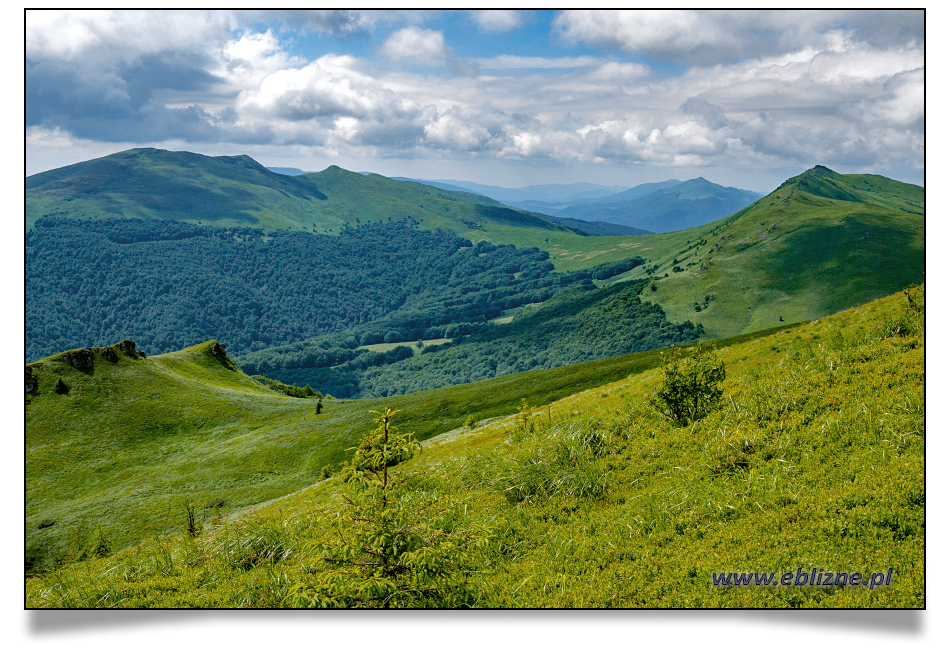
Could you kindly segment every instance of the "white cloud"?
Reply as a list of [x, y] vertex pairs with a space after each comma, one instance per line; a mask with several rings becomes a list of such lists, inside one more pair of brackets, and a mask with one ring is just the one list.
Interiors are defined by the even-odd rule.
[[452, 54], [450, 49], [446, 44], [444, 36], [442, 32], [410, 26], [393, 33], [381, 48], [382, 55], [393, 60], [406, 60], [421, 63], [436, 63], [445, 62], [450, 59]]
[[65, 58], [69, 59], [86, 58], [129, 61], [145, 54], [167, 51], [190, 52], [207, 50], [209, 44], [226, 41], [237, 22], [232, 12], [209, 11], [64, 11], [39, 10], [26, 12], [26, 57], [36, 60]]
[[877, 105], [874, 110], [874, 117], [894, 125], [908, 125], [918, 122], [922, 123], [924, 116], [924, 70], [920, 68], [902, 74], [896, 75], [885, 84], [886, 94]]
[[576, 43], [588, 43], [607, 48], [642, 52], [650, 55], [674, 58], [692, 58], [705, 52], [729, 46], [730, 34], [724, 32], [715, 21], [707, 20], [695, 12], [687, 11], [625, 10], [609, 11], [578, 10], [562, 12], [554, 22], [554, 27], [566, 41]]
[[270, 124], [283, 143], [316, 143], [337, 146], [414, 146], [425, 138], [425, 126], [435, 118], [435, 110], [388, 88], [376, 78], [359, 70], [359, 61], [353, 57], [327, 55], [302, 67], [278, 70], [264, 78], [258, 86], [244, 91], [237, 104], [238, 120], [245, 125]]
[[546, 57], [529, 57], [510, 55], [502, 55], [489, 59], [478, 59], [474, 61], [479, 67], [493, 70], [516, 69], [565, 69], [585, 67], [590, 67], [600, 63], [602, 59], [590, 56], [544, 58]]
[[650, 70], [647, 66], [640, 64], [616, 62], [611, 61], [600, 65], [589, 73], [588, 78], [598, 81], [613, 83], [621, 83], [641, 80], [650, 75]]
[[217, 60], [219, 64], [209, 69], [212, 73], [227, 79], [237, 91], [256, 86], [269, 75], [288, 68], [305, 64], [305, 60], [299, 57], [293, 57], [284, 52], [277, 37], [268, 29], [265, 33], [244, 32], [239, 39], [228, 42], [222, 49], [221, 55]]
[[[445, 33], [423, 28], [425, 14], [406, 15], [395, 32], [376, 53], [385, 61], [342, 53], [308, 58], [291, 55], [291, 42], [307, 30], [343, 36], [372, 29], [393, 16], [326, 12], [286, 18], [289, 30], [277, 25], [263, 31], [256, 22], [272, 15], [219, 12], [182, 12], [157, 15], [146, 12], [41, 12], [27, 15], [27, 150], [57, 151], [69, 142], [194, 141], [239, 147], [295, 146], [366, 159], [400, 156], [452, 157], [493, 162], [532, 159], [625, 165], [756, 167], [823, 164], [920, 166], [923, 143], [923, 44], [916, 40], [915, 24], [887, 14], [850, 22], [849, 14], [821, 12], [685, 12], [563, 13], [554, 22], [565, 40], [699, 63], [670, 77], [617, 52], [608, 57], [499, 55], [474, 61], [488, 74], [461, 74]], [[419, 63], [445, 66], [435, 75], [413, 67]], [[893, 18], [898, 36], [888, 35], [885, 25]]]
[[392, 109], [402, 101], [372, 77], [361, 73], [355, 69], [356, 61], [353, 57], [327, 55], [301, 68], [280, 69], [264, 78], [258, 87], [244, 92], [237, 106], [242, 115], [258, 117], [287, 119], [297, 121], [325, 117], [349, 116], [367, 118], [376, 113]]
[[562, 12], [553, 23], [554, 31], [567, 43], [583, 43], [609, 49], [640, 53], [653, 57], [710, 66], [743, 58], [771, 57], [808, 48], [835, 50], [845, 41], [869, 43], [876, 48], [923, 46], [923, 15], [919, 12], [835, 11], [813, 10], [767, 11], [620, 10], [612, 11], [575, 10]]
[[437, 147], [459, 151], [473, 151], [485, 149], [493, 136], [488, 129], [477, 122], [477, 120], [468, 118], [456, 112], [448, 112], [442, 114], [434, 121], [425, 126], [426, 139], [427, 143]]
[[522, 23], [522, 16], [520, 12], [513, 10], [479, 10], [475, 11], [471, 11], [470, 14], [481, 30], [491, 32], [501, 32], [508, 31], [520, 27]]

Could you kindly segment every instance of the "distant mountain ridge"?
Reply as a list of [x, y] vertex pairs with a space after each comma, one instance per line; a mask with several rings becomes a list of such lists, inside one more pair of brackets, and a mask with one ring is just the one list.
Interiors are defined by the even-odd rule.
[[[605, 223], [632, 228], [641, 233], [662, 233], [685, 229], [714, 221], [746, 206], [761, 197], [760, 193], [718, 185], [700, 177], [683, 182], [675, 179], [659, 182], [645, 183], [625, 189], [620, 186], [609, 187], [586, 183], [537, 185], [520, 188], [506, 188], [452, 180], [435, 181], [419, 180], [414, 181], [445, 189], [477, 192], [513, 207], [564, 219]], [[607, 234], [610, 230], [601, 226], [597, 234]]]
[[425, 229], [440, 228], [474, 240], [488, 236], [506, 244], [523, 239], [522, 229], [584, 234], [581, 229], [562, 226], [539, 215], [512, 208], [490, 198], [473, 193], [442, 190], [424, 184], [399, 182], [377, 174], [363, 175], [332, 165], [322, 172], [292, 176], [271, 171], [248, 156], [206, 156], [194, 153], [145, 148], [130, 150], [26, 177], [26, 229], [43, 217], [95, 219], [114, 218], [160, 219], [226, 227], [305, 230], [333, 233], [350, 224], [412, 219]]
[[297, 176], [316, 172], [310, 172], [302, 170], [298, 168], [290, 167], [267, 167], [268, 170], [275, 173], [292, 176]]
[[569, 201], [606, 197], [625, 190], [625, 186], [607, 186], [584, 182], [565, 184], [544, 184], [513, 188], [481, 184], [468, 181], [447, 179], [429, 180], [404, 177], [394, 177], [394, 180], [412, 181], [446, 189], [475, 192], [510, 205], [514, 202], [520, 202], [545, 199], [568, 202]]
[[659, 233], [678, 231], [712, 222], [745, 207], [761, 197], [759, 193], [718, 185], [701, 177], [662, 188], [647, 194], [623, 192], [600, 201], [573, 205], [556, 212], [556, 216], [603, 221], [647, 230]]
[[626, 201], [643, 197], [658, 191], [670, 188], [680, 184], [684, 182], [676, 179], [671, 179], [666, 181], [644, 183], [602, 198], [583, 199], [572, 201], [572, 205], [576, 206], [588, 204], [605, 203], [612, 203]]

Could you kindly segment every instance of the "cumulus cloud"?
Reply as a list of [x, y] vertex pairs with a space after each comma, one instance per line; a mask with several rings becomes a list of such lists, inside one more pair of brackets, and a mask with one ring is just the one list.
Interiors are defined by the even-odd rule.
[[729, 35], [711, 21], [703, 21], [701, 16], [692, 11], [661, 11], [641, 10], [593, 11], [566, 11], [555, 20], [554, 27], [567, 42], [591, 44], [607, 48], [641, 52], [653, 56], [690, 59], [707, 56], [726, 46], [733, 47], [729, 42]]
[[809, 47], [824, 49], [848, 39], [867, 42], [876, 47], [922, 45], [924, 38], [922, 13], [909, 11], [879, 12], [855, 11], [747, 11], [625, 10], [608, 11], [576, 10], [563, 12], [554, 20], [553, 29], [567, 43], [582, 43], [599, 47], [639, 53], [658, 58], [703, 65], [712, 65], [734, 61], [740, 58], [757, 58]]
[[64, 129], [81, 138], [131, 140], [141, 137], [182, 137], [205, 141], [216, 136], [207, 119], [210, 107], [198, 105], [191, 97], [203, 102], [214, 96], [223, 80], [210, 71], [216, 58], [211, 48], [226, 42], [235, 24], [232, 14], [217, 12], [28, 12], [26, 19], [27, 40], [25, 97], [27, 125]]
[[390, 59], [400, 61], [409, 61], [417, 63], [440, 63], [448, 61], [452, 55], [451, 49], [447, 46], [442, 32], [410, 26], [397, 31], [384, 44], [381, 49], [382, 55]]
[[508, 141], [510, 132], [527, 124], [523, 117], [510, 115], [497, 110], [451, 107], [438, 112], [436, 117], [426, 127], [426, 144], [442, 149], [466, 152], [477, 152], [500, 151]]
[[357, 145], [389, 145], [395, 147], [413, 145], [425, 137], [425, 126], [432, 118], [435, 110], [391, 90], [374, 77], [358, 70], [358, 62], [354, 57], [327, 55], [303, 67], [278, 70], [264, 78], [257, 87], [242, 93], [237, 105], [237, 111], [242, 121], [250, 123], [262, 122], [282, 124], [281, 139], [285, 142], [316, 142], [331, 140]]
[[590, 67], [601, 63], [601, 59], [591, 56], [569, 57], [555, 57], [551, 58], [541, 57], [530, 57], [510, 55], [502, 55], [489, 59], [476, 59], [475, 63], [481, 68], [493, 70], [520, 69], [565, 69], [585, 67]]
[[[444, 32], [366, 12], [318, 12], [288, 15], [235, 12], [44, 12], [27, 14], [26, 115], [29, 149], [61, 150], [63, 142], [189, 142], [315, 148], [330, 155], [455, 157], [491, 161], [551, 160], [566, 163], [666, 166], [808, 166], [818, 163], [861, 167], [922, 164], [924, 68], [922, 20], [909, 11], [895, 14], [831, 12], [563, 12], [553, 23], [561, 41], [611, 49], [605, 56], [537, 56], [502, 54], [476, 61], [480, 72], [463, 71]], [[382, 30], [380, 47], [364, 56], [339, 52], [306, 57], [290, 47], [302, 32], [333, 35], [335, 42]], [[641, 55], [688, 64], [672, 75], [638, 61]], [[501, 30], [504, 16], [474, 15]], [[424, 14], [410, 17], [424, 24]]]
[[522, 22], [522, 13], [514, 10], [478, 10], [469, 12], [480, 29], [487, 32], [503, 32], [512, 30], [521, 26]]
[[232, 13], [213, 11], [186, 11], [176, 12], [154, 11], [42, 11], [26, 11], [26, 57], [31, 60], [67, 59], [97, 62], [133, 62], [144, 54], [173, 51], [197, 53], [205, 51], [209, 43], [226, 41], [237, 22]]

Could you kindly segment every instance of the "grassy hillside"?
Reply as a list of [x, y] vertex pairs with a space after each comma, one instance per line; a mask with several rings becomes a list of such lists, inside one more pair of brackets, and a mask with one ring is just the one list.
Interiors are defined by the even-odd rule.
[[[820, 166], [786, 182], [774, 192], [726, 219], [681, 234], [686, 235], [671, 258], [650, 258], [660, 262], [655, 292], [647, 288], [642, 297], [659, 303], [673, 321], [688, 319], [701, 323], [713, 338], [825, 316], [881, 297], [924, 279], [924, 188], [870, 175], [842, 175]], [[681, 233], [673, 233], [667, 241], [674, 242]], [[637, 254], [650, 257], [641, 246]]]
[[328, 198], [301, 177], [292, 177], [271, 172], [248, 156], [209, 157], [188, 152], [174, 152], [156, 149], [134, 149], [26, 177], [26, 226], [28, 230], [43, 216], [93, 219], [114, 217], [176, 220], [230, 227], [251, 226], [267, 228], [303, 228], [309, 217]]
[[27, 177], [25, 213], [27, 231], [42, 217], [82, 219], [126, 218], [173, 220], [227, 228], [254, 227], [266, 230], [285, 229], [337, 234], [343, 226], [408, 219], [427, 229], [440, 228], [475, 242], [481, 241], [547, 249], [550, 244], [579, 256], [553, 261], [558, 270], [570, 271], [628, 257], [629, 237], [584, 236], [568, 222], [562, 226], [533, 213], [511, 208], [482, 195], [446, 190], [420, 183], [394, 180], [374, 174], [364, 175], [332, 166], [321, 172], [294, 176], [274, 173], [247, 156], [210, 157], [192, 153], [149, 149], [134, 149]]
[[428, 229], [441, 228], [476, 241], [483, 238], [520, 245], [536, 241], [544, 232], [576, 233], [530, 213], [512, 209], [481, 195], [443, 190], [418, 183], [396, 181], [377, 175], [363, 175], [332, 166], [321, 172], [296, 176], [274, 173], [247, 156], [210, 157], [197, 154], [153, 149], [135, 149], [30, 176], [26, 180], [26, 225], [29, 230], [41, 217], [163, 219], [230, 227], [250, 226], [271, 229], [312, 230], [323, 233], [336, 233], [347, 224], [413, 219]]
[[[421, 429], [426, 442], [419, 456], [389, 471], [404, 482], [404, 494], [389, 506], [416, 517], [406, 530], [428, 529], [430, 554], [407, 570], [413, 575], [452, 557], [455, 563], [433, 591], [398, 593], [390, 605], [435, 606], [455, 598], [484, 607], [924, 607], [924, 345], [923, 292], [911, 291], [815, 322], [743, 341], [720, 342], [726, 373], [722, 407], [687, 427], [676, 427], [649, 406], [649, 398], [662, 380], [655, 352], [627, 360], [623, 374], [597, 373], [596, 383], [578, 382], [563, 400], [554, 392], [529, 395], [520, 415], [430, 437], [433, 429]], [[168, 536], [110, 555], [27, 580], [27, 607], [276, 607], [317, 602], [328, 594], [346, 600], [354, 569], [335, 569], [323, 558], [346, 541], [336, 537], [334, 522], [346, 528], [347, 509], [340, 492], [356, 493], [333, 477], [263, 506], [236, 521], [208, 518], [199, 537]], [[209, 382], [220, 399], [271, 400], [283, 418], [302, 419], [308, 406], [267, 396], [249, 380], [225, 368], [206, 345], [155, 360], [121, 359], [115, 369], [175, 376], [197, 388]], [[714, 574], [755, 572], [805, 575], [812, 572], [890, 576], [887, 586], [714, 586]], [[78, 443], [79, 429], [45, 429], [41, 445], [30, 444], [37, 427], [28, 425], [28, 452], [54, 454], [57, 436]], [[405, 430], [419, 429], [422, 413], [409, 396], [385, 401], [402, 412], [397, 423]], [[272, 416], [269, 434], [232, 440], [232, 452], [263, 450], [261, 438], [274, 439], [289, 429]], [[516, 386], [537, 385], [535, 379], [569, 371], [562, 370], [495, 382], [487, 395], [499, 399]], [[217, 461], [228, 446], [222, 437], [193, 455], [193, 468]], [[359, 402], [353, 429], [371, 429], [369, 409], [381, 402]], [[49, 359], [41, 370], [61, 375], [79, 390], [84, 386], [59, 363]], [[28, 414], [53, 398], [41, 373], [39, 392]], [[27, 490], [40, 482], [28, 457]], [[603, 369], [617, 359], [578, 366]], [[227, 408], [202, 415], [225, 420]], [[34, 520], [36, 491], [27, 496]], [[454, 551], [438, 540], [460, 540]], [[187, 379], [186, 367], [205, 380]], [[472, 388], [426, 393], [447, 395]], [[165, 460], [154, 445], [153, 460]], [[72, 417], [85, 411], [76, 403]]]
[[248, 506], [293, 492], [318, 480], [323, 466], [337, 466], [364, 432], [368, 411], [388, 405], [402, 410], [402, 420], [424, 439], [460, 427], [468, 417], [479, 420], [515, 413], [522, 398], [538, 404], [659, 364], [660, 352], [652, 351], [548, 370], [522, 373], [477, 383], [375, 400], [324, 400], [320, 415], [316, 414], [317, 399], [294, 399], [270, 390], [233, 367], [227, 357], [213, 355], [216, 343], [209, 342], [177, 352], [147, 357], [123, 352], [127, 344], [60, 354], [27, 365], [26, 448], [27, 547], [35, 562], [47, 562], [62, 554], [78, 530], [102, 527], [117, 549], [150, 536], [179, 529], [186, 501], [204, 508], [221, 502], [226, 509]]

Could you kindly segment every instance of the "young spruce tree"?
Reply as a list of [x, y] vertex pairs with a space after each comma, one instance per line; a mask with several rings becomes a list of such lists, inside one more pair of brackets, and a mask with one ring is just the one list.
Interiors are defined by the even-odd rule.
[[410, 489], [410, 477], [392, 472], [390, 468], [411, 458], [420, 447], [411, 434], [401, 434], [391, 423], [397, 411], [384, 409], [375, 420], [379, 426], [362, 440], [342, 473], [350, 494], [344, 495], [345, 509], [334, 522], [330, 540], [317, 545], [314, 549], [324, 565], [311, 584], [298, 584], [291, 590], [290, 601], [294, 606], [344, 608], [434, 607], [439, 608], [471, 607], [476, 602], [470, 582], [471, 569], [479, 551], [487, 545], [487, 535], [469, 523], [458, 504], [435, 498], [421, 498]]

